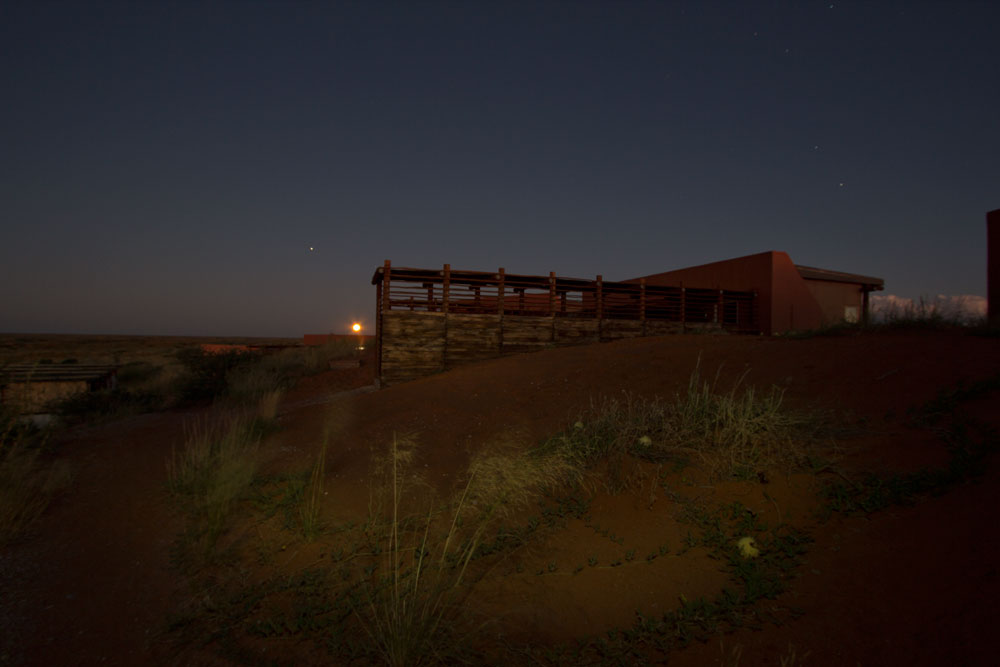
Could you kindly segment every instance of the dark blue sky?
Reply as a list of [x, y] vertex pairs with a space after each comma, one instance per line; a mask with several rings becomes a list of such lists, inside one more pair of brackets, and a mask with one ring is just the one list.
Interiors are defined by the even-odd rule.
[[796, 263], [884, 277], [888, 293], [900, 295], [985, 294], [985, 211], [1000, 207], [1000, 3], [992, 2], [834, 2], [340, 2], [0, 3], [0, 331], [220, 335], [284, 335], [345, 330], [354, 317], [372, 323], [375, 292], [368, 279], [385, 258], [401, 266], [458, 268], [623, 279], [771, 249], [787, 251]]

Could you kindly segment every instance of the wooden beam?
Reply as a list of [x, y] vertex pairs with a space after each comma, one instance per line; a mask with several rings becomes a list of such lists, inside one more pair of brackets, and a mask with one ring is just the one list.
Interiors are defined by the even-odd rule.
[[498, 270], [498, 298], [498, 314], [499, 318], [498, 327], [498, 345], [497, 354], [502, 354], [503, 347], [504, 327], [504, 309], [505, 287], [505, 269], [501, 266]]
[[554, 272], [550, 272], [549, 275], [549, 315], [554, 315], [556, 307], [556, 280]]

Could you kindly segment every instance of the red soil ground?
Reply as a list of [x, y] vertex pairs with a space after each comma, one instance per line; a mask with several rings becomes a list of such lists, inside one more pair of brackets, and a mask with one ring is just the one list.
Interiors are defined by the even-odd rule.
[[[682, 390], [696, 364], [724, 390], [742, 377], [744, 386], [781, 387], [790, 408], [829, 410], [858, 433], [842, 440], [844, 470], [876, 469], [909, 470], [945, 462], [945, 447], [931, 433], [908, 426], [905, 412], [957, 383], [993, 377], [1000, 371], [999, 340], [946, 332], [903, 332], [796, 340], [727, 336], [681, 336], [558, 349], [485, 362], [379, 391], [341, 396], [338, 423], [327, 465], [331, 504], [344, 516], [365, 512], [372, 447], [384, 447], [396, 433], [414, 434], [421, 444], [416, 465], [444, 491], [465, 468], [471, 452], [493, 440], [527, 447], [565, 428], [592, 399], [623, 394], [670, 397]], [[58, 499], [27, 537], [0, 555], [0, 665], [139, 664], [177, 661], [164, 625], [186, 594], [183, 578], [170, 566], [170, 545], [181, 525], [164, 491], [165, 462], [194, 412], [167, 412], [71, 430], [62, 436], [57, 456], [68, 459], [76, 473], [73, 489]], [[1000, 467], [992, 461], [982, 477], [912, 506], [892, 507], [866, 518], [840, 518], [809, 525], [813, 538], [798, 578], [774, 604], [802, 609], [802, 617], [757, 631], [744, 630], [672, 653], [671, 665], [714, 665], [739, 646], [743, 665], [777, 665], [792, 645], [804, 665], [997, 665], [990, 637], [998, 619], [1000, 540], [989, 514], [1000, 504]], [[677, 591], [710, 594], [724, 579], [717, 566], [680, 572], [665, 560], [636, 577], [609, 569], [580, 579], [515, 576], [482, 583], [480, 611], [504, 615], [511, 637], [528, 643], [560, 641], [630, 624], [636, 610], [664, 611], [677, 605]], [[331, 394], [371, 384], [371, 361], [367, 365], [306, 378], [285, 397], [281, 431], [271, 439], [272, 468], [301, 469], [315, 457]], [[624, 535], [646, 535], [665, 529], [669, 500], [637, 494], [597, 495], [591, 512]], [[804, 521], [806, 499], [814, 498], [813, 477], [775, 475], [767, 489], [783, 519]], [[726, 483], [703, 489], [708, 498], [738, 498], [773, 518], [771, 505], [744, 487]], [[549, 545], [546, 557], [572, 564], [587, 554], [566, 541]], [[971, 406], [975, 416], [1000, 426], [996, 394]], [[222, 665], [207, 653], [187, 652], [184, 660]]]

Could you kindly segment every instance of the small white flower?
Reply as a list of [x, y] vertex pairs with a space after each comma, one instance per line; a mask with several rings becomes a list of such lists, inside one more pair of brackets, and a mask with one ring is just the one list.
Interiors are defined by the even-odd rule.
[[652, 439], [648, 436], [645, 435], [640, 437], [638, 441], [639, 445], [645, 447], [649, 447], [652, 443]]

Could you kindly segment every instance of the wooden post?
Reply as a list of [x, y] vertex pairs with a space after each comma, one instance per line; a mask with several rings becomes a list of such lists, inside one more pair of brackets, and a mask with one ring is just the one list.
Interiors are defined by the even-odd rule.
[[382, 294], [383, 284], [380, 280], [377, 284], [376, 315], [375, 357], [375, 379], [377, 388], [381, 381], [381, 357], [382, 319]]
[[377, 296], [379, 300], [378, 315], [376, 326], [376, 379], [379, 386], [381, 386], [382, 380], [383, 329], [384, 327], [384, 318], [389, 309], [390, 285], [391, 263], [389, 259], [384, 260], [382, 281], [380, 282]]
[[1000, 208], [986, 213], [987, 223], [987, 325], [993, 330], [1000, 329]]
[[602, 275], [598, 274], [596, 278], [596, 311], [598, 326], [598, 339], [600, 342], [602, 335], [603, 305], [603, 289], [602, 284], [603, 282]]
[[502, 355], [503, 350], [504, 316], [505, 274], [505, 269], [501, 266], [498, 271], [498, 355]]
[[450, 292], [450, 264], [444, 264], [443, 271], [443, 303], [442, 307], [444, 315], [442, 348], [440, 364], [442, 370], [447, 369], [448, 351], [449, 294]]
[[450, 264], [444, 264], [443, 273], [443, 311], [446, 315], [449, 311], [449, 302], [450, 280]]
[[596, 297], [597, 319], [600, 320], [603, 318], [603, 307], [602, 276], [597, 274], [596, 281]]
[[554, 316], [555, 312], [556, 292], [556, 286], [555, 273], [550, 271], [549, 276], [549, 290], [550, 294], [549, 307], [549, 312], [550, 316]]
[[505, 278], [505, 269], [501, 266], [498, 271], [498, 314], [502, 317], [504, 313], [504, 304], [505, 290], [504, 286]]
[[719, 289], [717, 308], [717, 313], [716, 322], [721, 328], [724, 323], [723, 307], [724, 309], [724, 291], [721, 289]]
[[383, 270], [381, 298], [382, 296], [382, 308], [383, 312], [387, 312], [390, 308], [390, 284], [391, 264], [390, 260], [385, 260]]

